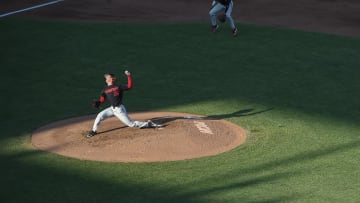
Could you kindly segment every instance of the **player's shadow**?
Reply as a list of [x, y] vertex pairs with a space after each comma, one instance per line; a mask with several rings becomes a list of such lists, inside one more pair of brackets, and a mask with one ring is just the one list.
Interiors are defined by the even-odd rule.
[[97, 135], [106, 133], [119, 130], [125, 128], [129, 127], [127, 126], [120, 126], [122, 127], [113, 128], [111, 129], [98, 132], [97, 131]]
[[214, 120], [219, 119], [223, 119], [237, 117], [250, 116], [263, 113], [269, 111], [273, 110], [275, 108], [269, 108], [264, 110], [256, 111], [254, 109], [250, 108], [251, 109], [245, 109], [241, 110], [231, 113], [228, 114], [212, 115], [207, 116], [206, 120], [207, 119], [212, 119]]
[[166, 117], [157, 117], [150, 119], [153, 121], [158, 124], [163, 125], [165, 128], [167, 124], [168, 123], [177, 120], [181, 119], [183, 120], [187, 119], [187, 120], [191, 119], [192, 120], [219, 120], [229, 118], [237, 117], [250, 116], [263, 113], [269, 111], [273, 110], [275, 108], [269, 108], [264, 110], [256, 111], [254, 109], [250, 108], [251, 109], [245, 109], [237, 111], [232, 113], [226, 114], [213, 115], [205, 116], [192, 116], [194, 115], [188, 116], [184, 116], [170, 117], [172, 116]]

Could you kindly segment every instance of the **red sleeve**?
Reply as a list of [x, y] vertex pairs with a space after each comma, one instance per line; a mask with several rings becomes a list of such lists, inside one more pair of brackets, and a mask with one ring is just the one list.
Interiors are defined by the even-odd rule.
[[129, 90], [130, 89], [131, 89], [133, 85], [133, 83], [131, 75], [129, 75], [127, 76], [128, 82], [127, 86]]
[[100, 96], [100, 100], [99, 98], [100, 103], [104, 103], [105, 101], [105, 97], [104, 96]]

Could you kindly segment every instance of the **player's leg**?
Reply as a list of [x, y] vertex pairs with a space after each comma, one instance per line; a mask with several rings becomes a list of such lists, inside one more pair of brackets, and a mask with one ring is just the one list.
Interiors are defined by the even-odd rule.
[[123, 106], [125, 105], [121, 105], [118, 107], [112, 108], [112, 112], [113, 111], [115, 116], [121, 121], [125, 124], [130, 127], [148, 127], [148, 122], [133, 121], [128, 115], [125, 107]]
[[233, 2], [231, 1], [226, 11], [226, 17], [229, 22], [231, 28], [234, 29], [236, 27], [233, 19], [231, 15], [233, 7]]
[[212, 26], [211, 31], [214, 32], [217, 30], [218, 26], [216, 16], [217, 13], [226, 8], [225, 7], [225, 6], [219, 3], [216, 3], [213, 7], [209, 12], [211, 24]]
[[113, 107], [109, 107], [105, 109], [99, 113], [98, 114], [94, 122], [94, 124], [92, 130], [94, 132], [96, 132], [98, 127], [102, 121], [110, 117], [114, 116], [114, 114], [111, 108]]
[[236, 36], [237, 34], [237, 29], [234, 21], [231, 15], [233, 7], [233, 1], [231, 1], [226, 11], [226, 17], [229, 23], [232, 30], [233, 35]]

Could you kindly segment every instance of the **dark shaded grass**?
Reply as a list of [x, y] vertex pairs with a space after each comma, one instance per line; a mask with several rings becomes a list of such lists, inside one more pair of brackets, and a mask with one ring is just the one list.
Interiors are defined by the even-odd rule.
[[[161, 24], [157, 25], [127, 24], [68, 23], [64, 22], [23, 20], [10, 18], [0, 21], [1, 40], [0, 45], [2, 108], [0, 143], [1, 147], [1, 199], [6, 202], [238, 202], [356, 202], [359, 185], [359, 97], [359, 66], [360, 40], [351, 38], [245, 25], [239, 26], [239, 37], [233, 38], [225, 25], [216, 34], [208, 33], [208, 24]], [[134, 89], [125, 95], [125, 103], [129, 111], [169, 110], [196, 113], [229, 120], [246, 128], [250, 137], [245, 145], [218, 156], [177, 162], [140, 164], [112, 163], [102, 163], [76, 160], [40, 152], [30, 146], [29, 132], [43, 124], [63, 118], [97, 112], [90, 108], [91, 100], [97, 98], [104, 83], [102, 76], [105, 72], [115, 72], [121, 81], [125, 81], [122, 72], [127, 68], [132, 72], [135, 84]]]

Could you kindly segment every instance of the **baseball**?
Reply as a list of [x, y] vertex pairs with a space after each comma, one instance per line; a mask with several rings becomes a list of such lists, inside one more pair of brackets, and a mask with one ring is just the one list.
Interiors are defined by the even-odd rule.
[[130, 72], [127, 70], [125, 70], [125, 74], [128, 75], [130, 75]]

